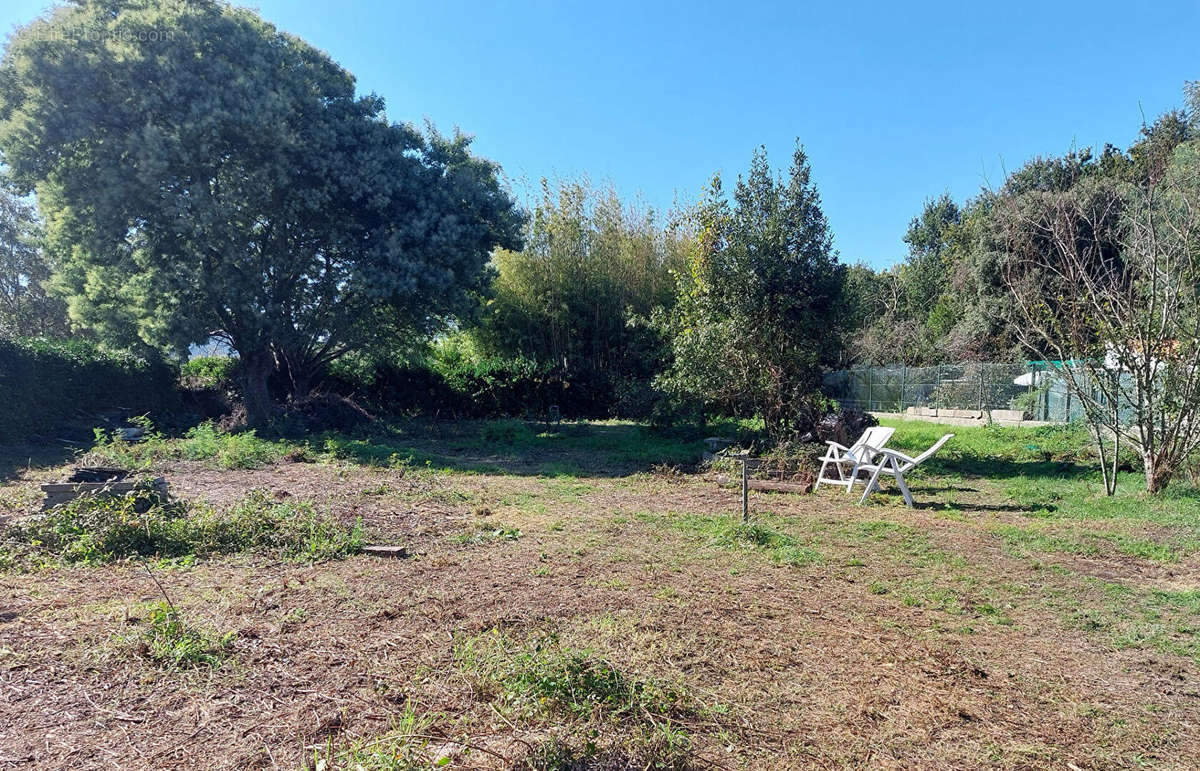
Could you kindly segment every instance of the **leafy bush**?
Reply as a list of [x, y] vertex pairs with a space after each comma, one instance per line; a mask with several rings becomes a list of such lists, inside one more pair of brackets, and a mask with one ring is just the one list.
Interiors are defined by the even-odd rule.
[[544, 418], [554, 406], [564, 418], [604, 418], [616, 416], [640, 419], [651, 417], [660, 396], [650, 385], [650, 377], [621, 376], [606, 369], [580, 367], [567, 372], [558, 367], [538, 363], [522, 357], [481, 356], [451, 345], [399, 362], [353, 360], [353, 366], [335, 366], [324, 384], [331, 390], [359, 401], [375, 412], [393, 414], [410, 411], [456, 416], [462, 418], [515, 417]]
[[232, 390], [235, 386], [237, 370], [240, 363], [237, 358], [222, 356], [205, 356], [203, 357], [193, 357], [183, 364], [180, 372], [181, 380], [187, 385], [224, 391]]
[[225, 512], [200, 504], [159, 504], [141, 495], [105, 498], [85, 496], [32, 519], [5, 524], [0, 531], [0, 568], [30, 569], [55, 564], [99, 564], [135, 557], [160, 558], [202, 557], [241, 552], [260, 552], [291, 560], [321, 561], [343, 557], [361, 550], [363, 539], [361, 522], [348, 526], [327, 515], [317, 513], [309, 503], [274, 502], [265, 491], [257, 490]]
[[48, 431], [83, 413], [118, 407], [144, 412], [168, 412], [179, 407], [176, 373], [165, 363], [105, 350], [85, 341], [54, 341], [39, 339], [14, 341], [0, 339], [0, 405], [0, 443], [19, 441], [31, 434]]
[[180, 616], [176, 609], [164, 602], [159, 602], [150, 609], [147, 626], [140, 634], [138, 640], [140, 649], [146, 657], [167, 668], [194, 668], [219, 666], [227, 657], [230, 644], [235, 636], [234, 632], [216, 636], [185, 622]]
[[218, 466], [228, 469], [239, 468], [246, 469], [255, 468], [277, 460], [290, 450], [287, 445], [258, 438], [253, 430], [240, 433], [229, 433], [219, 432], [212, 422], [204, 422], [188, 431], [182, 444], [183, 457], [194, 460], [215, 460]]

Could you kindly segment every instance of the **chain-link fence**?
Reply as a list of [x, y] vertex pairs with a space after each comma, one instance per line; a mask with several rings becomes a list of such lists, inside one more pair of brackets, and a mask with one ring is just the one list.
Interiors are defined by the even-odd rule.
[[871, 411], [902, 412], [909, 407], [928, 407], [969, 410], [1021, 410], [1029, 420], [1065, 422], [1081, 418], [1082, 412], [1077, 399], [1072, 399], [1062, 378], [1053, 374], [1056, 363], [1031, 362], [1027, 363], [969, 363], [919, 367], [894, 366], [865, 367], [829, 372], [824, 379], [824, 392], [846, 408]]

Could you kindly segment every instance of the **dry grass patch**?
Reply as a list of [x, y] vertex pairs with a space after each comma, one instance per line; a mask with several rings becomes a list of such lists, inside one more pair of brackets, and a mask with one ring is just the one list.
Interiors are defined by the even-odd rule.
[[[277, 505], [308, 506], [417, 547], [409, 560], [353, 556], [316, 565], [287, 561], [267, 550], [221, 553], [155, 570], [178, 614], [151, 618], [163, 594], [138, 565], [123, 563], [0, 573], [0, 755], [37, 767], [80, 767], [99, 759], [134, 768], [189, 767], [201, 756], [213, 767], [450, 768], [762, 768], [832, 767], [1019, 768], [1190, 766], [1200, 762], [1200, 689], [1194, 621], [1200, 614], [1189, 553], [1172, 562], [1133, 553], [1136, 542], [1183, 534], [1093, 520], [1037, 517], [990, 480], [938, 474], [920, 481], [928, 508], [906, 510], [888, 495], [861, 509], [839, 494], [752, 496], [753, 522], [740, 523], [738, 494], [695, 474], [612, 471], [619, 432], [598, 433], [597, 461], [574, 435], [569, 458], [554, 455], [537, 435], [486, 444], [461, 436], [422, 439], [424, 452], [462, 456], [489, 452], [507, 464], [522, 442], [543, 455], [500, 473], [289, 462], [227, 472], [195, 460], [165, 463], [173, 491], [219, 512], [261, 487]], [[1099, 544], [1096, 553], [1081, 554], [1029, 539], [1044, 536]], [[139, 648], [145, 634], [159, 635], [160, 656]], [[577, 466], [554, 476], [538, 469], [567, 459]], [[1128, 536], [1126, 552], [1100, 532]]]

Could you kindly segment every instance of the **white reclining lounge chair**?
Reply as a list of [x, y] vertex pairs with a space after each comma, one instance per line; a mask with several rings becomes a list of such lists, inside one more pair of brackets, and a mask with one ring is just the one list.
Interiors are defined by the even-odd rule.
[[[822, 466], [813, 489], [818, 489], [822, 482], [846, 487], [848, 493], [851, 488], [852, 482], [861, 466], [872, 462], [883, 448], [894, 432], [895, 428], [876, 426], [867, 429], [850, 448], [833, 441], [827, 441], [828, 449], [822, 460]], [[826, 470], [832, 464], [838, 473], [837, 478], [825, 476]], [[844, 466], [851, 466], [849, 474], [845, 473]]]
[[[882, 474], [894, 477], [908, 507], [912, 508], [914, 504], [911, 494], [904, 479], [904, 475], [936, 453], [955, 434], [945, 434], [930, 447], [914, 458], [894, 450], [884, 448], [878, 453], [881, 457], [878, 462], [869, 462], [861, 464], [857, 467], [856, 472], [869, 472], [871, 476], [860, 502], [863, 503], [872, 492], [879, 489], [878, 478]], [[853, 485], [857, 474], [852, 476], [848, 485], [848, 491]]]

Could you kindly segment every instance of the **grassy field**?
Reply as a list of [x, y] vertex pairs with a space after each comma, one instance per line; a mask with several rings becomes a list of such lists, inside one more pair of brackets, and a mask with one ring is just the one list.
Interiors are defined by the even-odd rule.
[[[41, 519], [37, 483], [60, 475], [65, 458], [48, 448], [0, 448], [0, 509], [6, 516], [0, 553], [0, 761], [21, 767], [428, 768], [793, 768], [809, 766], [1058, 768], [1193, 767], [1200, 763], [1200, 493], [1183, 479], [1164, 497], [1148, 498], [1131, 472], [1115, 498], [1105, 499], [1082, 434], [1070, 429], [961, 428], [900, 421], [891, 445], [916, 452], [947, 431], [957, 437], [911, 480], [918, 507], [908, 510], [891, 487], [860, 508], [844, 491], [825, 489], [811, 495], [752, 493], [753, 522], [740, 522], [740, 497], [699, 464], [701, 432], [658, 434], [629, 423], [532, 424], [494, 421], [397, 425], [357, 437], [330, 435], [292, 443], [222, 435], [207, 427], [130, 446], [103, 438], [85, 460], [131, 466], [168, 479], [174, 500], [169, 506], [85, 505]], [[404, 545], [409, 556], [383, 559], [363, 552], [371, 544]]]

